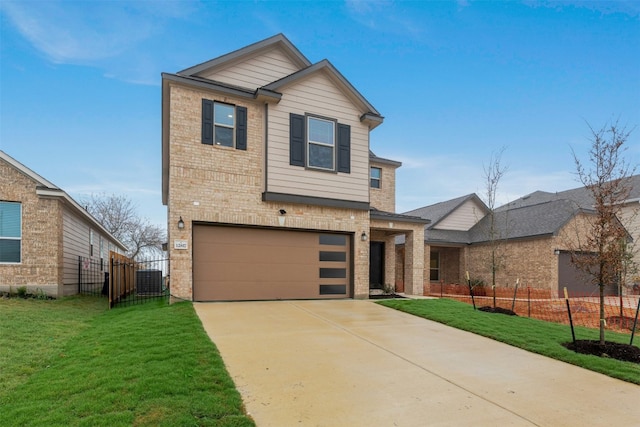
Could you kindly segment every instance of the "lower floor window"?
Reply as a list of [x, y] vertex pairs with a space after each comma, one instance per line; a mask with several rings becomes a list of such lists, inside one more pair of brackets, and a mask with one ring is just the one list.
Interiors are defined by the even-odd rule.
[[439, 252], [433, 250], [430, 254], [430, 281], [439, 281], [440, 279], [440, 261]]
[[21, 203], [15, 202], [0, 202], [0, 263], [21, 263]]

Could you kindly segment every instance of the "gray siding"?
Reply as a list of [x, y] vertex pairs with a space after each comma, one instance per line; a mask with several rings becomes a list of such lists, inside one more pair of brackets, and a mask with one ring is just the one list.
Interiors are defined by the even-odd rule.
[[212, 72], [202, 74], [201, 77], [247, 88], [256, 89], [278, 80], [299, 70], [287, 56], [278, 48], [273, 48], [265, 52], [261, 52], [252, 58], [242, 58], [243, 62], [226, 64], [223, 68], [217, 69]]
[[[284, 95], [280, 103], [269, 109], [268, 146], [268, 191], [272, 192], [364, 202], [369, 202], [369, 127], [359, 122], [360, 112], [325, 74], [320, 72], [315, 74], [284, 89]], [[351, 173], [331, 173], [306, 169], [289, 165], [289, 116], [291, 112], [303, 115], [307, 113], [334, 119], [351, 127]]]
[[95, 228], [90, 227], [88, 223], [66, 208], [63, 213], [63, 284], [65, 288], [65, 294], [76, 292], [78, 279], [78, 256], [90, 257], [90, 235], [93, 231], [93, 242], [94, 250], [91, 259], [99, 262], [101, 257], [100, 244], [102, 240], [102, 257], [104, 261], [103, 271], [108, 271], [109, 251], [122, 252], [113, 242]]
[[482, 207], [473, 200], [468, 200], [459, 207], [447, 217], [442, 220], [434, 229], [467, 231], [477, 223], [484, 216]]
[[89, 257], [89, 239], [90, 227], [79, 218], [65, 208], [63, 215], [63, 285], [77, 284], [78, 270], [78, 256]]

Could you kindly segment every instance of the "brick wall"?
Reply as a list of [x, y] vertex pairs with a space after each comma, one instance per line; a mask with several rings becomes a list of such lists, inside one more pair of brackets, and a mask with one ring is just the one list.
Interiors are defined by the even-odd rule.
[[36, 195], [36, 182], [0, 159], [0, 200], [4, 201], [21, 202], [22, 210], [22, 255], [20, 264], [0, 264], [0, 290], [7, 291], [11, 288], [15, 291], [17, 287], [26, 286], [31, 293], [39, 289], [51, 295], [57, 295], [62, 273], [61, 266], [61, 246], [62, 218], [59, 201], [52, 199], [41, 198]]
[[[557, 256], [553, 253], [556, 242], [552, 237], [527, 240], [513, 241], [501, 244], [496, 251], [496, 258], [499, 266], [496, 275], [496, 285], [500, 287], [513, 287], [519, 277], [521, 286], [528, 286], [532, 288], [547, 289], [557, 289], [558, 273], [558, 263]], [[469, 273], [472, 279], [482, 279], [488, 287], [492, 285], [491, 268], [491, 247], [487, 244], [477, 244], [469, 247]]]
[[378, 210], [395, 213], [395, 176], [396, 168], [393, 166], [381, 163], [371, 162], [371, 166], [380, 168], [382, 170], [380, 183], [382, 188], [370, 188], [370, 205]]

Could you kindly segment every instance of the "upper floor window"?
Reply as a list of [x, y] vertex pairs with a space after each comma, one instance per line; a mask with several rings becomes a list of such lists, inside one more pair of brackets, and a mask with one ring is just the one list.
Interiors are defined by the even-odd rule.
[[382, 172], [381, 168], [374, 167], [370, 167], [370, 187], [373, 188], [381, 188], [381, 176]]
[[308, 167], [315, 167], [330, 170], [334, 170], [334, 163], [335, 155], [334, 151], [335, 143], [335, 123], [331, 121], [312, 117], [307, 117], [308, 141]]
[[309, 115], [301, 115], [290, 113], [290, 165], [346, 173], [350, 173], [350, 134], [350, 126], [332, 120]]
[[203, 99], [202, 102], [202, 144], [233, 147], [239, 150], [246, 150], [247, 144], [247, 108]]
[[214, 141], [215, 145], [220, 145], [230, 147], [234, 147], [234, 138], [235, 112], [233, 106], [214, 102]]
[[17, 202], [0, 202], [0, 263], [21, 263], [21, 204]]

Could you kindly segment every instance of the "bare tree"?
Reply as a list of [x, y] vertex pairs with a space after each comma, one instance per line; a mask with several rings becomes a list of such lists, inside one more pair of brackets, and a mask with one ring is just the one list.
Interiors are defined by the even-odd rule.
[[605, 345], [605, 287], [619, 282], [624, 271], [628, 248], [629, 234], [621, 222], [620, 217], [625, 201], [628, 200], [631, 189], [630, 179], [633, 175], [635, 168], [630, 166], [624, 158], [625, 144], [631, 132], [620, 126], [617, 121], [595, 130], [589, 125], [592, 136], [589, 154], [589, 163], [585, 165], [572, 150], [578, 178], [589, 192], [593, 200], [593, 214], [584, 216], [586, 228], [570, 249], [571, 260], [575, 267], [585, 273], [599, 289], [600, 311], [600, 344]]
[[502, 164], [502, 156], [505, 150], [503, 146], [499, 151], [492, 153], [488, 165], [484, 165], [485, 194], [486, 204], [489, 210], [487, 216], [486, 231], [486, 235], [490, 251], [490, 256], [489, 263], [491, 274], [491, 279], [493, 294], [493, 307], [496, 308], [496, 273], [502, 266], [504, 254], [501, 251], [501, 246], [503, 241], [506, 237], [506, 228], [499, 225], [497, 221], [496, 211], [498, 189], [500, 182], [508, 168]]
[[124, 196], [112, 194], [98, 194], [81, 200], [88, 212], [96, 218], [110, 233], [124, 244], [129, 249], [127, 255], [134, 259], [144, 256], [162, 253], [162, 245], [166, 240], [165, 231], [160, 227], [151, 223], [148, 219], [142, 218], [138, 215], [136, 207], [131, 200]]

